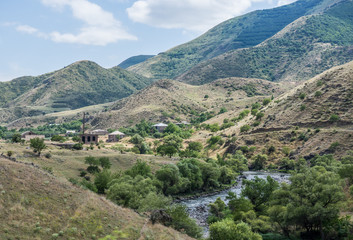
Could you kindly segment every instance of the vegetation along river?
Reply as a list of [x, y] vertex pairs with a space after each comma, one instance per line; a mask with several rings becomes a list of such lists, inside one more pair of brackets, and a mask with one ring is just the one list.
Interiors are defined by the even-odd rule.
[[265, 179], [269, 176], [280, 183], [285, 182], [289, 183], [290, 174], [278, 173], [247, 171], [240, 175], [237, 180], [238, 184], [231, 188], [213, 195], [207, 196], [203, 196], [191, 199], [181, 201], [181, 203], [187, 206], [188, 211], [191, 218], [195, 219], [198, 225], [204, 228], [204, 237], [208, 236], [208, 227], [207, 220], [209, 213], [209, 204], [215, 202], [219, 196], [225, 203], [229, 203], [226, 198], [228, 196], [228, 192], [235, 192], [238, 196], [241, 192], [242, 186], [242, 180], [246, 179], [247, 180], [251, 180], [257, 177]]

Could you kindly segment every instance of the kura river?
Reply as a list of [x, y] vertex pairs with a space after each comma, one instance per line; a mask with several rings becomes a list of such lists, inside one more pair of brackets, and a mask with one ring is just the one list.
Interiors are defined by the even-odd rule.
[[187, 206], [188, 211], [191, 218], [195, 219], [198, 225], [204, 228], [204, 236], [207, 237], [208, 235], [208, 228], [207, 219], [209, 214], [208, 209], [209, 211], [209, 204], [216, 201], [219, 196], [225, 203], [229, 203], [226, 198], [228, 196], [228, 192], [235, 192], [238, 196], [241, 192], [242, 186], [242, 180], [246, 179], [247, 180], [251, 180], [257, 177], [265, 179], [270, 176], [275, 180], [280, 183], [285, 182], [289, 183], [289, 179], [290, 175], [289, 174], [279, 173], [261, 172], [247, 171], [242, 174], [237, 180], [238, 184], [235, 186], [229, 189], [210, 196], [203, 196], [187, 200], [183, 200], [179, 202]]

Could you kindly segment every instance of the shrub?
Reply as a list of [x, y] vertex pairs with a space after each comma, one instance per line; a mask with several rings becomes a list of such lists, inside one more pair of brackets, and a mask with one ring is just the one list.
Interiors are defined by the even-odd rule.
[[322, 92], [320, 91], [316, 91], [315, 93], [315, 97], [320, 97], [322, 94]]
[[51, 137], [51, 141], [55, 141], [60, 142], [65, 141], [65, 137], [59, 135], [55, 135]]
[[306, 96], [306, 94], [304, 93], [300, 93], [299, 96], [300, 99], [304, 100]]
[[256, 115], [256, 120], [261, 120], [264, 115], [264, 113], [260, 112], [259, 111]]
[[52, 155], [51, 154], [51, 153], [47, 153], [46, 152], [45, 157], [49, 159], [49, 157], [50, 159]]
[[75, 150], [82, 150], [83, 149], [83, 145], [81, 143], [78, 143], [74, 144], [72, 148]]
[[329, 120], [332, 122], [335, 122], [339, 120], [340, 118], [338, 115], [334, 114], [331, 115]]
[[268, 105], [271, 101], [271, 99], [269, 98], [265, 98], [263, 101], [263, 106], [264, 106]]
[[335, 142], [331, 144], [329, 148], [330, 151], [334, 151], [339, 147], [340, 143], [339, 142]]
[[304, 111], [306, 109], [306, 105], [304, 104], [303, 103], [300, 107], [300, 111]]
[[7, 156], [10, 157], [12, 156], [14, 152], [12, 151], [7, 151]]
[[240, 128], [240, 132], [246, 132], [250, 130], [252, 128], [248, 125], [244, 125]]
[[228, 111], [225, 107], [222, 107], [219, 112], [218, 114], [220, 114], [224, 113]]
[[204, 98], [207, 99], [209, 98], [209, 95], [205, 95]]
[[252, 115], [255, 116], [257, 115], [258, 111], [258, 109], [252, 109], [251, 112]]
[[272, 145], [271, 145], [268, 150], [268, 153], [271, 154], [275, 152], [276, 150], [276, 148]]
[[261, 106], [261, 104], [257, 102], [253, 104], [252, 105], [252, 109], [259, 109]]
[[12, 143], [20, 143], [21, 141], [21, 134], [17, 133], [16, 133], [12, 135], [11, 140]]
[[251, 125], [254, 127], [256, 127], [260, 125], [260, 121], [256, 121]]

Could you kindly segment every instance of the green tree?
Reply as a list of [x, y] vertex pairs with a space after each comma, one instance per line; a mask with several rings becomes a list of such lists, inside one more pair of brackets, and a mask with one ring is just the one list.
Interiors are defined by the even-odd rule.
[[104, 194], [106, 189], [108, 189], [108, 183], [112, 180], [112, 176], [111, 172], [107, 170], [103, 170], [102, 172], [96, 174], [94, 181], [94, 183], [97, 189], [97, 192], [100, 194]]
[[241, 192], [241, 196], [246, 197], [249, 199], [254, 206], [255, 211], [264, 211], [271, 197], [273, 192], [277, 189], [279, 188], [279, 184], [274, 179], [269, 176], [267, 176], [267, 180], [256, 177], [252, 181], [246, 180], [243, 181], [244, 187]]
[[33, 148], [34, 151], [38, 153], [38, 155], [39, 157], [42, 151], [43, 150], [47, 148], [46, 144], [44, 143], [44, 139], [38, 138], [32, 138], [34, 139], [30, 139], [30, 147]]
[[319, 229], [321, 239], [325, 240], [325, 226], [338, 219], [340, 210], [340, 205], [344, 197], [343, 191], [339, 175], [333, 172], [326, 171], [324, 167], [317, 166], [317, 167], [303, 169], [302, 171], [294, 175], [290, 178], [291, 184], [282, 186], [282, 188], [274, 192], [274, 195], [270, 210], [272, 220], [277, 222], [279, 224], [290, 226], [300, 226], [308, 232], [314, 232]]
[[177, 166], [182, 177], [186, 178], [190, 181], [189, 192], [200, 189], [203, 185], [202, 172], [199, 166], [200, 162], [198, 160], [194, 159], [184, 159], [180, 161], [179, 161], [177, 165]]
[[14, 133], [11, 138], [11, 142], [14, 143], [20, 143], [21, 141], [21, 134], [17, 133]]
[[128, 176], [129, 175], [134, 178], [138, 175], [145, 177], [151, 177], [151, 169], [149, 165], [145, 162], [139, 159], [138, 159], [136, 163], [129, 169], [125, 172]]
[[182, 230], [187, 234], [192, 237], [197, 238], [201, 238], [202, 236], [202, 229], [196, 224], [195, 220], [194, 220], [190, 218], [186, 208], [185, 205], [175, 204], [177, 205], [173, 205], [167, 209], [167, 212], [172, 219], [171, 225], [170, 226], [177, 230]]
[[231, 240], [260, 240], [263, 238], [259, 234], [252, 232], [251, 227], [245, 223], [242, 222], [238, 224], [236, 224], [233, 220], [229, 219], [225, 219], [221, 221], [211, 224], [210, 229], [210, 239], [213, 240], [226, 240], [224, 239]]
[[108, 157], [101, 157], [98, 159], [100, 166], [104, 169], [110, 169], [112, 164], [111, 163]]
[[172, 164], [166, 164], [168, 165], [164, 165], [158, 170], [157, 171], [155, 175], [158, 180], [162, 183], [162, 190], [165, 195], [175, 194], [179, 192], [179, 188], [178, 184], [180, 180], [180, 176], [178, 167], [176, 165]]
[[252, 166], [254, 170], [260, 170], [264, 169], [266, 163], [268, 159], [267, 155], [265, 154], [259, 154], [254, 157], [254, 159], [253, 166]]

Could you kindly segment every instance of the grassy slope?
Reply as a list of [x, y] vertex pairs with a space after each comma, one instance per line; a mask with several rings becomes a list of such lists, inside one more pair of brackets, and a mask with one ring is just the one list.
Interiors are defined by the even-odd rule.
[[322, 3], [328, 2], [326, 0], [301, 0], [292, 4], [273, 9], [257, 11], [238, 17], [229, 20], [224, 22], [210, 30], [206, 33], [198, 38], [192, 41], [169, 50], [159, 55], [139, 64], [127, 68], [132, 71], [148, 77], [159, 78], [173, 78], [183, 73], [200, 62], [217, 56], [231, 50], [255, 46], [275, 34], [287, 25], [300, 17], [305, 15], [316, 7], [320, 7]]
[[119, 231], [127, 236], [125, 239], [192, 239], [172, 229], [157, 224], [153, 225], [145, 218], [128, 209], [124, 209], [93, 193], [74, 186], [64, 180], [50, 175], [45, 172], [30, 165], [26, 165], [21, 163], [16, 163], [0, 157], [0, 192], [1, 196], [0, 201], [0, 239], [54, 239], [53, 234], [61, 232], [62, 236], [57, 237], [57, 239], [96, 239], [110, 234], [118, 237], [119, 233], [114, 233], [114, 231]]
[[[122, 126], [128, 126], [143, 119], [154, 122], [171, 120], [179, 118], [190, 121], [194, 114], [206, 111], [214, 111], [217, 113], [222, 106], [230, 110], [241, 109], [255, 101], [264, 97], [273, 95], [277, 96], [285, 91], [285, 87], [280, 84], [275, 84], [267, 81], [255, 79], [230, 78], [228, 79], [221, 79], [212, 83], [201, 86], [194, 86], [171, 80], [161, 80], [153, 84], [147, 88], [127, 98], [118, 101], [106, 112], [100, 114], [92, 120], [91, 125], [97, 127], [113, 127], [118, 128]], [[208, 98], [204, 97], [208, 94]]]
[[[353, 62], [350, 63], [331, 69], [308, 81], [275, 99], [271, 104], [261, 110], [264, 114], [259, 126], [253, 127], [248, 133], [240, 133], [240, 127], [246, 124], [251, 125], [255, 122], [255, 118], [250, 116], [242, 121], [236, 126], [217, 133], [223, 135], [234, 135], [238, 137], [237, 142], [216, 151], [214, 153], [234, 152], [240, 145], [257, 146], [257, 153], [262, 153], [263, 148], [267, 152], [268, 147], [272, 145], [276, 147], [276, 153], [269, 158], [279, 159], [285, 155], [280, 151], [286, 146], [290, 148], [294, 157], [304, 156], [309, 157], [315, 154], [322, 154], [331, 153], [338, 157], [345, 155], [347, 151], [353, 149], [353, 100], [352, 96], [353, 92]], [[330, 117], [334, 114], [338, 115], [341, 119], [337, 121], [330, 121]], [[207, 133], [194, 135], [193, 140], [205, 137]], [[330, 149], [331, 145], [336, 142], [340, 143], [336, 149]], [[299, 136], [302, 134], [307, 137], [306, 141], [299, 140]], [[301, 93], [305, 94], [304, 100], [299, 97]], [[222, 123], [222, 117], [217, 121]], [[321, 92], [320, 96], [315, 92]], [[304, 104], [305, 109], [301, 108]], [[319, 132], [314, 131], [318, 128]]]
[[332, 8], [321, 15], [313, 15], [303, 17], [291, 24], [274, 36], [256, 47], [231, 51], [210, 60], [202, 63], [177, 78], [177, 80], [194, 84], [202, 84], [213, 81], [215, 79], [226, 77], [252, 77], [276, 81], [299, 81], [306, 80], [330, 68], [353, 60], [353, 1], [347, 1], [333, 6]]

